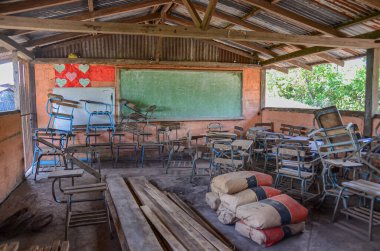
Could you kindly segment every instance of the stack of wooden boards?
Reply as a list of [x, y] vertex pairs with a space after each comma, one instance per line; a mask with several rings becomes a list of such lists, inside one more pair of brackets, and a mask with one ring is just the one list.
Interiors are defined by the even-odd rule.
[[117, 233], [123, 250], [210, 250], [232, 250], [233, 246], [218, 232], [212, 227], [200, 216], [174, 194], [162, 192], [153, 185], [144, 177], [131, 177], [125, 180], [120, 176], [107, 177], [108, 189], [107, 200]]
[[213, 209], [217, 211], [218, 219], [224, 224], [232, 224], [236, 222], [235, 230], [242, 235], [251, 239], [257, 243], [264, 246], [270, 246], [285, 238], [302, 232], [305, 227], [305, 221], [309, 211], [292, 198], [285, 194], [281, 194], [280, 190], [270, 187], [273, 181], [270, 175], [252, 171], [240, 171], [221, 175], [214, 177], [211, 183], [211, 190], [213, 191], [206, 194], [206, 203]]
[[[35, 245], [25, 250], [28, 251], [69, 251], [69, 243], [70, 242], [66, 241], [61, 242], [60, 240], [55, 240], [57, 241], [53, 241], [53, 243], [49, 245], [43, 245], [41, 246]], [[5, 243], [0, 245], [0, 251], [18, 251], [19, 249], [19, 242], [12, 242], [10, 243]]]

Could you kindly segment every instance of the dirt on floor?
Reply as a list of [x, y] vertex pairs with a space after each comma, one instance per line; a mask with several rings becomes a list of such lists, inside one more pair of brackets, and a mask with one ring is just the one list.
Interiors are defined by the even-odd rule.
[[[175, 193], [203, 216], [222, 233], [235, 245], [237, 250], [319, 250], [342, 250], [346, 251], [353, 250], [380, 250], [380, 228], [374, 227], [373, 235], [374, 240], [369, 242], [366, 236], [346, 224], [350, 223], [366, 233], [368, 226], [353, 219], [347, 221], [341, 215], [336, 223], [330, 223], [334, 201], [328, 201], [319, 209], [314, 208], [313, 205], [308, 205], [309, 210], [309, 218], [306, 224], [306, 231], [300, 235], [289, 238], [269, 248], [263, 248], [249, 239], [239, 235], [234, 229], [234, 225], [224, 225], [218, 221], [215, 211], [211, 210], [206, 204], [204, 198], [208, 188], [209, 177], [197, 177], [190, 183], [190, 170], [181, 168], [171, 169], [167, 175], [159, 162], [149, 162], [142, 168], [136, 168], [133, 163], [127, 163], [113, 169], [110, 163], [103, 163], [102, 174], [107, 175], [119, 174], [124, 177], [139, 176], [144, 175], [155, 185], [164, 190]], [[52, 222], [40, 231], [32, 232], [26, 227], [24, 232], [10, 238], [0, 235], [0, 244], [4, 242], [19, 241], [22, 250], [33, 245], [46, 246], [54, 240], [64, 240], [66, 209], [66, 204], [61, 204], [54, 202], [51, 192], [51, 180], [47, 178], [48, 174], [44, 173], [39, 175], [36, 182], [31, 176], [14, 191], [5, 202], [0, 205], [0, 223], [18, 210], [25, 207], [35, 214], [51, 214], [53, 218]], [[79, 250], [83, 251], [92, 250], [121, 250], [116, 234], [111, 238], [107, 226], [103, 224], [73, 228], [69, 230], [70, 250]], [[99, 202], [74, 203], [73, 210], [97, 209], [102, 206]], [[77, 184], [94, 183], [95, 179], [86, 173], [82, 178], [76, 180]], [[71, 185], [70, 180], [63, 181], [63, 187]]]

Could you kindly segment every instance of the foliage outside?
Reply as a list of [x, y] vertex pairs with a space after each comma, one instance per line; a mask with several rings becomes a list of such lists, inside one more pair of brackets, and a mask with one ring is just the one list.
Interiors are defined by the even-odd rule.
[[[365, 64], [362, 64], [358, 67], [352, 67], [352, 69], [345, 69], [331, 64], [315, 65], [312, 71], [301, 69], [291, 69], [288, 74], [284, 74], [277, 71], [268, 71], [266, 76], [267, 94], [273, 97], [280, 97], [299, 102], [314, 107], [324, 107], [334, 105], [343, 110], [347, 110], [364, 111], [365, 95], [365, 89], [366, 73]], [[347, 77], [347, 72], [349, 73], [350, 77]]]

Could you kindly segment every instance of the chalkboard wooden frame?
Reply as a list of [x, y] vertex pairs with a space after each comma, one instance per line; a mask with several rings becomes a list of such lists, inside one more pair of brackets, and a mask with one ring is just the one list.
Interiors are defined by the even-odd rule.
[[[185, 72], [190, 72], [202, 74], [216, 73], [229, 74], [237, 74], [232, 76], [237, 76], [240, 78], [240, 82], [238, 81], [239, 86], [232, 87], [235, 89], [234, 94], [239, 96], [234, 97], [239, 99], [239, 105], [234, 106], [233, 110], [237, 110], [235, 112], [239, 113], [239, 115], [227, 116], [195, 116], [167, 117], [161, 117], [150, 120], [153, 121], [201, 121], [224, 120], [244, 120], [243, 111], [243, 79], [244, 79], [242, 70], [217, 70], [195, 69], [159, 69], [123, 68], [119, 68], [117, 73], [119, 82], [118, 84], [119, 90], [118, 94], [120, 99], [128, 98], [125, 95], [123, 96], [123, 88], [126, 88], [127, 83], [124, 75], [124, 83], [122, 80], [122, 74], [128, 74], [128, 72], [139, 71], [145, 71], [150, 72], [155, 71], [172, 73]], [[120, 111], [121, 115], [123, 107], [119, 107]], [[237, 87], [240, 93], [236, 92]], [[201, 84], [200, 82], [196, 84]], [[125, 89], [124, 93], [125, 94]]]

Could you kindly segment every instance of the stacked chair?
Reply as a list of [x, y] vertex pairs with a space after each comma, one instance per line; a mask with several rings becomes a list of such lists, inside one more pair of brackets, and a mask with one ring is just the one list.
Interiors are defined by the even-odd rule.
[[[57, 152], [52, 148], [40, 143], [37, 139], [40, 138], [47, 140], [55, 146], [64, 148], [68, 146], [69, 140], [74, 137], [73, 130], [74, 110], [79, 107], [79, 102], [65, 99], [63, 96], [49, 93], [46, 105], [46, 111], [49, 117], [49, 118], [46, 128], [38, 128], [33, 131], [33, 140], [34, 144], [32, 164], [32, 171], [35, 175], [35, 180], [43, 165], [56, 168], [61, 166], [65, 166], [67, 164], [62, 162], [63, 160]], [[47, 164], [43, 164], [43, 159], [47, 157]]]
[[[326, 196], [333, 196], [337, 199], [332, 220], [334, 221], [338, 212], [340, 201], [343, 201], [343, 208], [339, 211], [348, 217], [346, 219], [354, 218], [368, 223], [368, 239], [372, 240], [372, 227], [380, 224], [378, 217], [379, 213], [374, 210], [376, 201], [380, 196], [380, 185], [370, 180], [372, 177], [380, 173], [379, 169], [368, 161], [363, 151], [370, 141], [361, 141], [358, 137], [353, 124], [343, 125], [339, 112], [335, 107], [329, 107], [315, 112], [315, 117], [320, 129], [313, 132], [310, 135], [314, 140], [318, 150], [323, 167], [322, 177], [323, 179], [323, 189], [322, 202]], [[349, 203], [349, 197], [359, 197], [355, 205]], [[344, 175], [339, 179], [338, 175], [340, 168], [344, 173], [349, 173], [352, 175]], [[358, 232], [363, 232], [359, 228]], [[370, 201], [369, 206], [366, 202]]]

